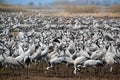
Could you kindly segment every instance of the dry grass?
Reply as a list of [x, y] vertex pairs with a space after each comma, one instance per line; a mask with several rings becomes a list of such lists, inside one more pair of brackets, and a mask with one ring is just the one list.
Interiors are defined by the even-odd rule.
[[109, 11], [112, 12], [120, 12], [120, 5], [113, 5], [109, 7]]
[[81, 17], [86, 17], [91, 16], [98, 17], [102, 17], [100, 18], [107, 16], [111, 18], [119, 18], [120, 17], [120, 13], [111, 13], [113, 12], [107, 13], [108, 12], [104, 13], [106, 12], [100, 12], [96, 13], [98, 12], [94, 13], [75, 13], [65, 12], [61, 12], [57, 14], [56, 15], [68, 17], [76, 17], [74, 16]]
[[78, 12], [76, 13], [81, 12], [88, 13], [95, 12], [100, 8], [97, 6], [66, 6], [64, 7], [67, 12], [71, 12], [75, 13]]
[[120, 18], [120, 5], [115, 5], [117, 6], [103, 7], [104, 8], [103, 11], [101, 11], [100, 6], [81, 6], [83, 7], [79, 6], [64, 6], [65, 11], [64, 12], [60, 12], [51, 14], [47, 13], [49, 14], [46, 14], [42, 13], [44, 14], [39, 13], [37, 16], [43, 15], [46, 16], [46, 15], [49, 16], [60, 16], [69, 17], [73, 17], [77, 16], [78, 17], [83, 16], [81, 17], [85, 16], [84, 17], [92, 16], [97, 17], [101, 17], [102, 18], [106, 16], [112, 18]]
[[36, 16], [40, 17], [38, 16], [57, 16], [70, 17], [89, 17], [90, 16], [103, 18], [107, 16], [107, 17], [112, 18], [120, 18], [120, 13], [116, 13], [110, 12], [111, 13], [106, 12], [102, 12], [88, 13], [79, 13], [65, 12], [57, 12], [59, 13], [49, 14], [42, 14], [40, 13]]
[[[103, 11], [105, 12], [98, 11], [100, 10], [100, 6], [70, 6], [68, 5], [61, 8], [65, 10], [64, 12], [59, 12], [55, 13], [57, 12], [51, 14], [51, 13], [46, 14], [42, 13], [38, 13], [37, 17], [38, 16], [42, 16], [40, 15], [49, 16], [53, 16], [51, 15], [55, 16], [53, 15], [58, 16], [71, 17], [78, 16], [82, 16], [86, 17], [90, 16], [99, 17], [103, 17], [107, 16], [111, 18], [117, 18], [115, 17], [119, 18], [120, 16], [120, 5], [115, 5], [108, 7], [104, 7], [104, 9], [108, 9], [107, 12]], [[34, 9], [32, 7], [18, 6], [9, 5], [5, 4], [0, 4], [0, 11], [5, 12], [11, 12], [24, 11], [28, 9]], [[21, 16], [20, 19], [20, 21], [24, 20], [24, 16]], [[47, 8], [49, 7], [45, 7], [45, 9]], [[52, 7], [49, 8], [52, 9]], [[58, 6], [57, 8], [59, 8]], [[54, 7], [53, 8], [54, 10]]]
[[0, 4], [0, 12], [12, 12], [25, 11], [25, 8], [21, 6], [18, 6], [14, 5], [16, 6], [5, 4]]
[[[116, 13], [116, 12], [120, 12], [120, 5], [113, 5], [108, 7], [104, 6], [102, 8], [99, 6], [93, 6], [95, 5], [89, 6], [77, 6], [73, 5], [75, 6], [64, 6], [64, 8], [67, 12], [78, 13], [83, 13], [81, 12], [88, 13], [100, 12], [107, 12], [105, 11]], [[101, 10], [102, 10], [103, 11], [101, 11]]]
[[119, 17], [120, 17], [120, 5], [113, 5], [109, 7], [101, 7], [103, 8], [102, 10], [100, 6], [65, 6], [64, 8], [66, 12], [61, 12], [57, 15], [59, 15], [62, 16], [60, 15], [67, 16], [83, 16], [87, 17], [88, 16], [103, 17], [107, 16], [110, 17], [114, 18]]

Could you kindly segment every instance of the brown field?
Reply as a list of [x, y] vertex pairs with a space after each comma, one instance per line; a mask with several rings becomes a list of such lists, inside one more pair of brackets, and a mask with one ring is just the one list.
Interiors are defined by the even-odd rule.
[[25, 9], [30, 7], [28, 7], [15, 5], [2, 4], [0, 4], [0, 12], [17, 12], [22, 11], [22, 12], [27, 10]]
[[[40, 12], [39, 11], [38, 16], [44, 15], [47, 16], [45, 15], [49, 16], [53, 16], [51, 15], [58, 16], [71, 17], [78, 16], [82, 16], [86, 17], [90, 16], [99, 17], [103, 17], [107, 16], [111, 18], [119, 18], [120, 16], [120, 5], [113, 5], [109, 7], [104, 7], [105, 10], [101, 11], [101, 10], [100, 6], [65, 6], [61, 8], [62, 7], [52, 7], [49, 9], [54, 8], [53, 9], [59, 8], [57, 9], [63, 9], [66, 11], [60, 12], [62, 11], [53, 13], [52, 14], [50, 13], [45, 14]], [[0, 4], [0, 12], [16, 12], [23, 11], [23, 12], [29, 9], [29, 10], [32, 9], [36, 9], [35, 7], [25, 6], [20, 6], [16, 5], [12, 6], [14, 5]], [[39, 7], [45, 9], [47, 8], [48, 9], [50, 8], [48, 7]]]
[[118, 64], [117, 66], [117, 64], [113, 66], [113, 72], [111, 72], [109, 71], [109, 67], [97, 67], [96, 69], [92, 68], [89, 68], [83, 69], [75, 75], [72, 72], [73, 68], [72, 66], [66, 67], [67, 66], [63, 63], [62, 63], [58, 65], [56, 65], [51, 69], [47, 71], [45, 70], [47, 66], [45, 63], [46, 62], [40, 62], [39, 67], [39, 68], [34, 65], [36, 64], [32, 64], [30, 68], [29, 69], [29, 78], [27, 78], [26, 69], [27, 68], [20, 69], [16, 69], [15, 74], [13, 74], [13, 71], [9, 69], [1, 68], [0, 69], [0, 80], [120, 80], [120, 68]]
[[90, 16], [99, 17], [103, 17], [107, 16], [111, 18], [117, 18], [115, 17], [119, 18], [120, 16], [120, 5], [113, 5], [109, 7], [105, 7], [101, 8], [100, 6], [64, 6], [64, 8], [66, 12], [61, 12], [56, 14], [60, 16], [66, 16], [64, 17], [70, 16], [71, 17], [78, 16], [82, 16], [86, 17]]
[[[78, 13], [64, 12], [60, 12], [56, 14], [52, 14], [58, 16], [71, 17], [81, 17], [79, 16], [83, 17], [87, 17], [91, 16], [98, 17], [102, 18], [108, 16], [106, 17], [115, 18], [119, 18], [120, 17], [120, 13], [115, 13], [109, 12], [111, 13], [106, 12], [102, 12], [90, 13]], [[43, 15], [44, 15], [44, 14], [43, 13]]]
[[110, 6], [109, 9], [110, 12], [120, 12], [120, 5], [112, 5], [114, 6]]
[[82, 12], [89, 13], [98, 12], [96, 11], [100, 9], [100, 7], [98, 6], [66, 6], [64, 7], [66, 11], [76, 13]]
[[89, 5], [91, 6], [87, 5], [83, 6], [79, 6], [73, 5], [75, 6], [71, 6], [67, 5], [69, 6], [64, 6], [64, 9], [69, 12], [78, 13], [82, 12], [89, 13], [102, 12], [111, 12], [115, 13], [116, 12], [120, 12], [120, 5], [117, 5], [105, 6], [100, 7], [102, 6], [91, 5], [93, 6]]

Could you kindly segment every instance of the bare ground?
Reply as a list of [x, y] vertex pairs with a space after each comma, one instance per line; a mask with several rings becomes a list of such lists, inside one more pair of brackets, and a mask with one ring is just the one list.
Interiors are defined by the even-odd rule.
[[27, 69], [26, 68], [18, 69], [18, 68], [16, 69], [14, 74], [13, 75], [13, 70], [2, 68], [0, 68], [0, 80], [120, 80], [120, 66], [116, 64], [116, 65], [113, 66], [113, 72], [110, 72], [109, 69], [111, 68], [106, 66], [102, 67], [97, 67], [96, 69], [94, 68], [89, 68], [83, 69], [79, 72], [77, 72], [77, 75], [74, 75], [73, 72], [73, 67], [71, 66], [68, 67], [63, 63], [59, 65], [56, 65], [51, 69], [47, 71], [44, 69], [48, 66], [46, 64], [42, 63], [40, 63], [39, 67], [36, 67], [35, 63], [34, 65], [33, 63], [29, 69], [29, 73], [28, 75], [29, 75], [27, 79]]

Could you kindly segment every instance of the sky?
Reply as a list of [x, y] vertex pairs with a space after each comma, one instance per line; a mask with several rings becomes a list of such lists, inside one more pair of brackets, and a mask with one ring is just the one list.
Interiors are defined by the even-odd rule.
[[[28, 5], [28, 3], [33, 2], [35, 5], [38, 5], [40, 3], [41, 5], [46, 5], [52, 3], [54, 0], [3, 0], [6, 1], [6, 3], [8, 3], [8, 4], [21, 4], [21, 5]], [[103, 1], [103, 4], [105, 0], [87, 0], [92, 2], [92, 1]], [[120, 0], [112, 0], [113, 2], [120, 3]], [[75, 1], [75, 0], [69, 0], [69, 1]], [[110, 1], [110, 0], [107, 0], [107, 1]], [[83, 0], [84, 2], [85, 0]], [[77, 0], [80, 1], [80, 0]], [[57, 1], [57, 0], [56, 0]], [[81, 1], [82, 1], [82, 0]]]
[[7, 2], [5, 3], [12, 4], [17, 4], [28, 5], [28, 3], [32, 2], [36, 5], [40, 4], [39, 3], [44, 5], [45, 4], [51, 3], [53, 0], [4, 0]]

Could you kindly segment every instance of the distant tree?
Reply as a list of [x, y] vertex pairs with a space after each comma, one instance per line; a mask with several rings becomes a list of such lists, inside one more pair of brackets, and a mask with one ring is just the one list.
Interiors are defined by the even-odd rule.
[[35, 4], [33, 2], [29, 2], [28, 4], [29, 6], [33, 6]]
[[38, 5], [41, 6], [42, 5], [39, 1]]
[[4, 3], [6, 1], [4, 0], [0, 0], [0, 3]]
[[42, 6], [42, 3], [40, 2], [39, 1], [38, 6]]
[[68, 5], [69, 4], [69, 0], [54, 0], [53, 3], [53, 4], [58, 5]]

